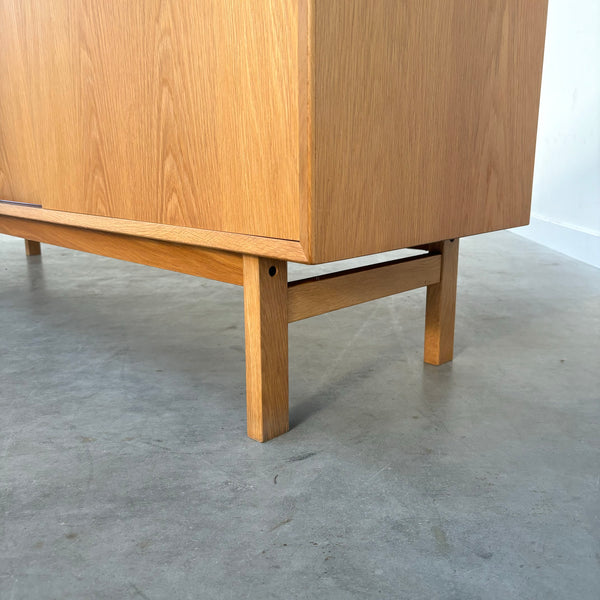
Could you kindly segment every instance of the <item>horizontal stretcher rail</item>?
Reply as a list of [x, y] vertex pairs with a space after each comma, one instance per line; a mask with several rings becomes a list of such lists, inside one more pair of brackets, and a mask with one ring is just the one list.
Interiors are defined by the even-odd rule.
[[293, 322], [410, 290], [439, 283], [441, 271], [441, 256], [437, 254], [426, 254], [358, 268], [292, 282], [288, 286], [288, 322]]
[[58, 224], [5, 216], [0, 214], [0, 232], [30, 240], [137, 263], [239, 285], [243, 285], [243, 274], [242, 255], [219, 250], [107, 232], [90, 230]]

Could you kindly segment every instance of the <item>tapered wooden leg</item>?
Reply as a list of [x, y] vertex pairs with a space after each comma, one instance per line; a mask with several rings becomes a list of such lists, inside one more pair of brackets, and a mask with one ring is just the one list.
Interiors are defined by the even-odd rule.
[[280, 261], [244, 255], [244, 296], [245, 318], [247, 421], [248, 437], [263, 442], [289, 431], [288, 387], [288, 327], [287, 304], [287, 263]]
[[25, 247], [27, 256], [35, 256], [41, 254], [41, 246], [39, 242], [25, 239]]
[[427, 291], [424, 358], [425, 362], [434, 365], [440, 365], [453, 359], [456, 297], [459, 244], [459, 239], [447, 240], [430, 246], [429, 251], [439, 251], [442, 257], [440, 282], [427, 287]]

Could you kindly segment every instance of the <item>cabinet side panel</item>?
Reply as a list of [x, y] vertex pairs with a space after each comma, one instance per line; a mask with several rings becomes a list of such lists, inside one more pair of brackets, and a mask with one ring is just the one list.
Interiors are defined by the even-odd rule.
[[[201, 0], [140, 0], [132, 3], [119, 0], [52, 0], [0, 0], [1, 27], [10, 39], [9, 52], [0, 54], [0, 74], [8, 78], [0, 85], [0, 191], [5, 198], [42, 204], [45, 208], [133, 220], [297, 240], [299, 237], [298, 0]], [[19, 122], [10, 119], [16, 113]]]
[[338, 259], [526, 224], [529, 217], [547, 7], [547, 0], [444, 0], [314, 0], [313, 100], [314, 104], [312, 214], [315, 261]]

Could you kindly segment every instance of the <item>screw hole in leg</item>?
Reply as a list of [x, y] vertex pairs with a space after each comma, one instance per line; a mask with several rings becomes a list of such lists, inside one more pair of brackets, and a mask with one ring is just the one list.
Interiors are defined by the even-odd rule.
[[275, 276], [277, 272], [277, 268], [275, 266], [271, 266], [268, 271], [270, 276], [273, 277]]

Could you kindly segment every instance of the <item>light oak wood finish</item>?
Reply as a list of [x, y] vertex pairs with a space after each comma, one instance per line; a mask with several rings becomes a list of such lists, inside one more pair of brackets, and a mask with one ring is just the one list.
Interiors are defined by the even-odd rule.
[[311, 221], [312, 237], [311, 259], [317, 263], [527, 224], [529, 215], [545, 31], [547, 0], [376, 0], [314, 0], [312, 25], [314, 41], [312, 75], [313, 128]]
[[250, 256], [244, 256], [244, 299], [245, 321], [246, 371], [246, 391], [248, 436], [262, 443], [289, 430], [288, 387], [288, 328], [287, 305], [287, 263]]
[[459, 239], [454, 239], [431, 245], [429, 249], [433, 252], [439, 252], [441, 256], [441, 270], [439, 283], [427, 286], [424, 358], [425, 362], [434, 365], [440, 365], [453, 359], [458, 262], [459, 248]]
[[299, 67], [298, 71], [299, 87], [299, 196], [300, 222], [299, 239], [307, 258], [307, 262], [314, 264], [313, 253], [312, 185], [313, 181], [312, 172], [314, 147], [313, 138], [314, 109], [313, 92], [313, 64], [314, 44], [313, 29], [314, 0], [298, 0], [298, 55]]
[[234, 0], [143, 0], [135, 2], [83, 0], [73, 1], [0, 0], [2, 47], [0, 55], [0, 198], [42, 204], [45, 208], [148, 222], [299, 240], [299, 211], [298, 0], [261, 0], [253, 3]]
[[242, 255], [185, 245], [105, 232], [86, 230], [56, 224], [25, 220], [0, 215], [0, 233], [26, 238], [34, 243], [41, 242], [123, 260], [239, 285], [243, 285]]
[[[546, 19], [547, 0], [461, 0], [406, 2], [395, 0], [263, 0], [242, 3], [231, 0], [142, 0], [136, 3], [57, 0], [51, 4], [29, 0], [0, 0], [3, 51], [0, 55], [0, 198], [43, 205], [47, 209], [129, 220], [145, 232], [153, 224], [274, 238], [275, 246], [299, 240], [306, 262], [319, 263], [526, 224], [529, 212]], [[296, 260], [279, 248], [272, 256]]]
[[20, 203], [7, 202], [0, 200], [0, 215], [66, 225], [73, 227], [103, 231], [198, 246], [225, 250], [240, 253], [250, 253], [260, 256], [266, 256], [303, 263], [308, 261], [299, 242], [201, 229], [149, 223], [44, 209]]
[[25, 248], [27, 256], [36, 256], [41, 255], [41, 247], [40, 242], [27, 239], [25, 239]]
[[288, 301], [288, 321], [293, 322], [391, 295], [434, 284], [440, 282], [441, 257], [437, 255], [411, 257], [292, 282], [289, 284]]
[[[128, 2], [115, 0], [0, 0], [0, 231], [25, 238], [31, 250], [39, 241], [244, 285], [246, 329], [248, 433], [262, 442], [288, 430], [287, 323], [419, 286], [427, 285], [425, 361], [437, 365], [452, 359], [459, 237], [528, 223], [548, 0], [143, 0]], [[321, 263], [407, 247], [427, 249], [430, 255], [287, 284], [287, 261]]]

